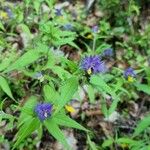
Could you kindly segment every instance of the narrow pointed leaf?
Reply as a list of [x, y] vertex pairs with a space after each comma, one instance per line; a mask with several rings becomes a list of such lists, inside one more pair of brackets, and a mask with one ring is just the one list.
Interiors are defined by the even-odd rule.
[[138, 123], [136, 128], [135, 129], [133, 136], [137, 136], [150, 126], [150, 116], [147, 116], [145, 117]]
[[34, 50], [30, 50], [28, 51], [24, 54], [17, 60], [16, 59], [16, 63], [15, 61], [11, 66], [10, 64], [10, 68], [9, 66], [5, 72], [8, 72], [14, 70], [23, 69], [21, 68], [25, 67], [30, 64], [37, 60], [37, 59], [41, 57], [41, 53], [37, 52], [39, 51]]
[[56, 113], [60, 111], [66, 104], [67, 103], [71, 100], [74, 94], [77, 90], [78, 86], [78, 83], [77, 78], [73, 77], [71, 78], [69, 78], [61, 88], [60, 91], [61, 92], [60, 99], [58, 103], [58, 107], [56, 111]]
[[28, 136], [34, 131], [39, 128], [40, 124], [39, 120], [35, 118], [33, 118], [27, 121], [27, 122], [22, 125], [18, 132], [16, 136], [17, 141], [15, 143], [13, 147], [13, 150]]
[[69, 150], [69, 146], [63, 133], [60, 129], [58, 125], [53, 121], [51, 120], [53, 119], [48, 119], [50, 120], [46, 120], [44, 123], [44, 124], [48, 130], [49, 132], [53, 137], [64, 145], [64, 148]]
[[137, 88], [137, 90], [141, 91], [149, 95], [150, 95], [150, 86], [146, 84], [135, 83], [135, 85]]
[[0, 86], [5, 93], [11, 98], [14, 99], [11, 91], [7, 81], [4, 77], [0, 76]]
[[60, 125], [69, 127], [74, 128], [80, 129], [81, 130], [88, 131], [88, 130], [75, 121], [73, 120], [69, 117], [64, 114], [58, 114], [54, 116], [53, 119], [56, 123]]
[[50, 102], [52, 104], [56, 104], [59, 97], [59, 95], [55, 90], [55, 89], [48, 85], [45, 85], [43, 89], [44, 93], [45, 99], [46, 102]]
[[90, 82], [91, 83], [96, 86], [96, 87], [100, 92], [104, 92], [110, 94], [112, 97], [113, 101], [109, 109], [109, 113], [108, 111], [109, 116], [112, 112], [114, 112], [120, 99], [119, 98], [110, 86], [107, 85], [107, 84], [101, 76], [93, 75], [92, 77], [91, 75]]

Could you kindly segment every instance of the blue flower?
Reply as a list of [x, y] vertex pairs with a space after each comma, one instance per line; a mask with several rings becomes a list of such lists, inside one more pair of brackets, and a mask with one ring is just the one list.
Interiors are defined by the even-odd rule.
[[9, 17], [9, 18], [13, 18], [13, 14], [11, 9], [9, 7], [5, 7], [5, 11], [6, 11]]
[[65, 24], [63, 27], [64, 30], [71, 30], [73, 28], [72, 24], [68, 23], [69, 24]]
[[124, 76], [129, 82], [133, 82], [133, 80], [136, 76], [136, 74], [133, 68], [130, 67], [128, 68], [124, 71]]
[[41, 72], [37, 72], [34, 76], [34, 78], [39, 79], [40, 79], [44, 76], [43, 75]]
[[34, 78], [40, 80], [40, 82], [43, 82], [44, 81], [44, 77], [42, 73], [41, 72], [37, 72], [33, 77]]
[[35, 112], [38, 117], [41, 121], [43, 121], [49, 117], [51, 116], [52, 110], [52, 105], [49, 103], [45, 103], [41, 104], [43, 103], [38, 103], [35, 108]]
[[102, 56], [105, 57], [112, 57], [113, 55], [113, 49], [112, 48], [108, 48], [104, 50]]
[[92, 32], [94, 33], [98, 33], [99, 29], [100, 28], [96, 25], [92, 27]]
[[55, 12], [56, 16], [62, 16], [62, 9], [57, 9], [59, 8], [55, 9]]
[[106, 71], [106, 67], [104, 62], [102, 61], [101, 60], [99, 56], [100, 55], [96, 55], [94, 56], [90, 56], [86, 57], [83, 59], [82, 60], [80, 65], [81, 69], [84, 69], [82, 70], [87, 71], [88, 74], [95, 73], [93, 74], [100, 73], [104, 73]]

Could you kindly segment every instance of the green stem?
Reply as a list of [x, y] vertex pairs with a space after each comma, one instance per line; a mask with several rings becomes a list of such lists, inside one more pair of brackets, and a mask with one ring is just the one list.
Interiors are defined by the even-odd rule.
[[93, 45], [93, 49], [92, 47], [93, 51], [95, 51], [96, 45], [96, 34], [94, 34]]

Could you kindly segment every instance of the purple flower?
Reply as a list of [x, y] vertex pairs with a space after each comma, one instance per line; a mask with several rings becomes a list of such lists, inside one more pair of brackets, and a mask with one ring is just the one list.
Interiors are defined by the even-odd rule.
[[38, 103], [35, 108], [35, 112], [38, 117], [41, 121], [43, 121], [49, 117], [51, 116], [52, 109], [52, 105], [49, 103], [45, 103], [41, 104], [43, 103]]
[[58, 16], [62, 16], [62, 9], [57, 9], [59, 8], [55, 9], [55, 14]]
[[100, 28], [96, 25], [92, 27], [92, 31], [93, 33], [97, 33], [99, 29]]
[[88, 74], [95, 73], [93, 74], [100, 73], [104, 73], [106, 71], [106, 67], [104, 62], [102, 61], [101, 60], [99, 56], [97, 55], [93, 56], [88, 56], [86, 57], [82, 60], [80, 65], [81, 69], [84, 69], [82, 70], [87, 71]]
[[113, 49], [112, 48], [108, 48], [106, 49], [105, 49], [102, 55], [102, 56], [107, 57], [112, 57], [113, 55]]
[[128, 68], [124, 71], [124, 77], [127, 78], [130, 76], [131, 77], [135, 77], [136, 75], [133, 68], [130, 67]]

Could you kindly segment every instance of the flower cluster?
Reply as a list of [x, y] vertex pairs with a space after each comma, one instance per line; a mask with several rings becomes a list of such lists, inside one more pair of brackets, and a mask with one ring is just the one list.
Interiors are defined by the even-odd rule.
[[49, 117], [51, 116], [52, 110], [52, 105], [49, 103], [38, 103], [35, 108], [35, 112], [38, 117], [41, 121], [43, 121]]
[[133, 82], [133, 80], [136, 76], [136, 74], [133, 68], [130, 67], [128, 68], [124, 71], [124, 76], [129, 82]]
[[80, 66], [82, 70], [87, 71], [88, 74], [95, 73], [93, 74], [100, 73], [104, 73], [106, 71], [106, 67], [104, 62], [102, 61], [101, 60], [99, 56], [100, 55], [96, 55], [94, 56], [88, 56], [83, 59], [82, 60]]

